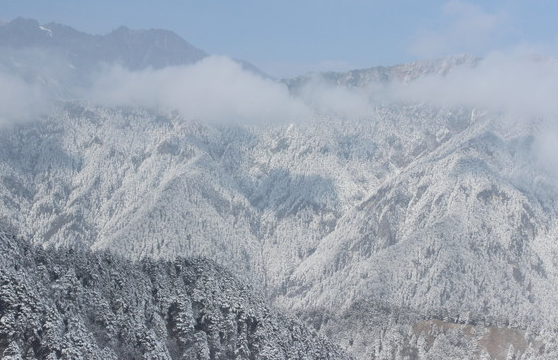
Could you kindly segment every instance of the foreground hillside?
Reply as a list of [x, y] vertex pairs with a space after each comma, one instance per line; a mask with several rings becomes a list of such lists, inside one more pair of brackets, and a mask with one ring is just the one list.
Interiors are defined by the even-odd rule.
[[224, 270], [206, 259], [177, 259], [171, 262], [146, 260], [139, 263], [132, 263], [105, 252], [95, 253], [79, 250], [44, 250], [7, 235], [2, 235], [0, 241], [0, 350], [5, 359], [184, 359], [349, 359], [347, 355], [298, 321], [284, 316], [270, 309], [259, 296]]

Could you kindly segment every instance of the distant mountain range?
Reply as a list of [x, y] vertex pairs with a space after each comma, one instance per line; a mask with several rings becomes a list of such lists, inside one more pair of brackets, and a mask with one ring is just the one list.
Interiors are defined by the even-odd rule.
[[131, 70], [140, 70], [148, 67], [159, 68], [176, 65], [191, 64], [207, 56], [205, 52], [193, 46], [171, 31], [155, 29], [147, 30], [132, 30], [123, 26], [105, 35], [92, 35], [81, 32], [67, 26], [54, 23], [40, 25], [37, 21], [28, 19], [19, 18], [0, 26], [0, 46], [21, 49], [34, 47], [57, 50], [65, 55], [72, 65], [82, 71], [100, 62], [117, 63]]
[[[61, 100], [48, 116], [0, 130], [0, 214], [3, 225], [36, 244], [109, 250], [134, 261], [152, 257], [173, 261], [179, 256], [205, 256], [253, 285], [274, 306], [298, 316], [360, 359], [506, 359], [557, 358], [558, 352], [556, 307], [558, 303], [558, 244], [555, 240], [558, 229], [558, 189], [550, 173], [541, 166], [536, 154], [540, 126], [536, 121], [516, 121], [505, 114], [471, 107], [447, 107], [412, 102], [372, 103], [368, 115], [354, 120], [325, 115], [301, 123], [252, 125], [197, 123], [170, 109], [107, 107], [80, 100]], [[135, 31], [121, 28], [105, 36], [87, 35], [59, 25], [41, 25], [33, 21], [19, 19], [0, 26], [0, 42], [20, 57], [16, 59], [0, 51], [4, 68], [24, 78], [26, 62], [38, 65], [31, 54], [21, 50], [42, 45], [71, 59], [77, 79], [102, 62], [114, 62], [133, 70], [196, 62], [206, 55], [171, 33], [159, 30]], [[411, 83], [430, 74], [444, 76], [458, 68], [479, 66], [481, 59], [465, 55], [410, 64], [304, 76], [284, 81], [293, 95], [316, 76], [330, 85], [359, 89], [374, 83]], [[91, 45], [103, 49], [89, 57]], [[123, 262], [130, 271], [139, 265]]]
[[[76, 87], [87, 87], [103, 67], [117, 65], [133, 71], [143, 70], [148, 68], [161, 69], [166, 67], [193, 64], [209, 55], [205, 52], [195, 47], [171, 31], [159, 29], [135, 30], [122, 26], [105, 35], [93, 35], [78, 31], [71, 27], [55, 23], [41, 25], [37, 20], [18, 18], [0, 25], [0, 66], [12, 73], [17, 74], [27, 80], [47, 84], [60, 96], [73, 98]], [[247, 61], [238, 60], [239, 64], [245, 69], [261, 76], [270, 77]]]

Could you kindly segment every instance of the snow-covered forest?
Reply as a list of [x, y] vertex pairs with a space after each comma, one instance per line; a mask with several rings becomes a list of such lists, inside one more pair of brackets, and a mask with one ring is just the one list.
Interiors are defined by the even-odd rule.
[[298, 320], [287, 317], [269, 308], [263, 299], [247, 285], [234, 278], [230, 273], [208, 260], [178, 258], [172, 261], [145, 260], [134, 263], [105, 251], [95, 253], [74, 247], [67, 249], [43, 249], [3, 233], [0, 244], [0, 272], [2, 281], [0, 291], [0, 351], [6, 359], [222, 359], [350, 359], [339, 347], [334, 346]]

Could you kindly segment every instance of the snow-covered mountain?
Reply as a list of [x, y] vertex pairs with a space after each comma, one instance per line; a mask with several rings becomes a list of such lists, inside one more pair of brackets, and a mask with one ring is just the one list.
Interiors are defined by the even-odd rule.
[[[544, 128], [539, 120], [513, 118], [509, 114], [464, 106], [454, 107], [400, 101], [372, 103], [364, 116], [349, 118], [321, 115], [305, 122], [250, 125], [197, 122], [171, 110], [140, 107], [102, 106], [83, 100], [63, 100], [48, 115], [0, 131], [0, 213], [2, 220], [34, 243], [61, 246], [79, 245], [98, 250], [107, 249], [134, 260], [150, 257], [172, 260], [179, 256], [206, 256], [259, 288], [275, 306], [297, 314], [361, 358], [495, 358], [555, 358], [558, 291], [557, 188], [552, 173], [540, 163], [537, 140]], [[476, 67], [482, 60], [467, 55], [397, 66], [323, 75], [328, 83], [356, 89], [380, 82], [412, 83], [432, 73], [443, 77], [459, 67]], [[293, 94], [311, 78], [303, 77], [286, 81]]]

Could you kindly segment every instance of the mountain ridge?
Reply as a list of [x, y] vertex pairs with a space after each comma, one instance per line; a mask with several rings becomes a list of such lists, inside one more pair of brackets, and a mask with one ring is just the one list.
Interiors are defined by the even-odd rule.
[[428, 75], [438, 75], [445, 76], [457, 67], [467, 67], [472, 68], [478, 65], [483, 59], [467, 54], [451, 56], [426, 60], [420, 60], [407, 63], [388, 66], [377, 66], [340, 72], [329, 71], [325, 72], [310, 73], [292, 78], [283, 80], [292, 91], [296, 91], [305, 85], [313, 81], [317, 78], [331, 85], [348, 87], [350, 88], [367, 86], [373, 84], [396, 82], [406, 83], [414, 81]]

